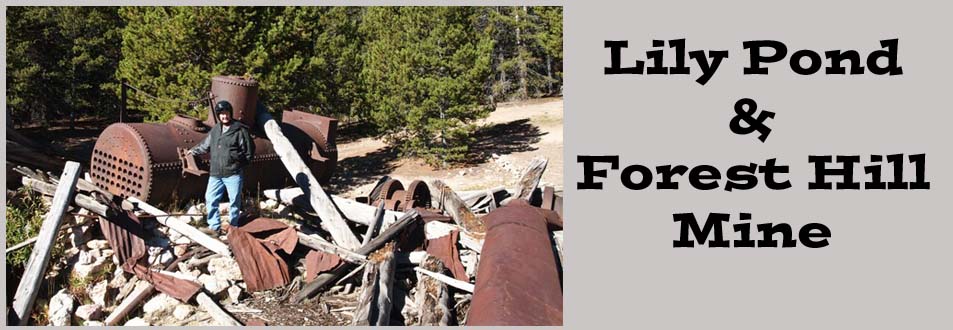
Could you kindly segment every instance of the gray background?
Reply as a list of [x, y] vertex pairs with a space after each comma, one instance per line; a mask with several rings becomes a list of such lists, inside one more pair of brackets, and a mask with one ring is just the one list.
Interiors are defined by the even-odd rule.
[[[949, 238], [951, 233], [949, 188], [951, 181], [950, 124], [951, 26], [949, 6], [937, 1], [926, 4], [855, 2], [849, 5], [807, 0], [779, 6], [762, 2], [702, 3], [643, 1], [615, 2], [567, 2], [565, 13], [565, 112], [567, 212], [565, 298], [566, 324], [574, 329], [623, 324], [635, 329], [699, 328], [816, 328], [949, 329], [953, 291]], [[729, 166], [775, 158], [790, 167], [791, 190], [773, 191], [763, 187], [748, 191], [696, 191], [683, 180], [678, 191], [628, 190], [619, 183], [619, 171], [611, 172], [604, 190], [574, 190], [583, 173], [576, 155], [619, 154], [622, 165], [711, 164], [725, 171]], [[702, 222], [709, 212], [731, 213], [734, 224], [740, 211], [753, 213], [753, 222], [787, 222], [796, 228], [810, 222], [822, 222], [832, 230], [831, 246], [820, 249], [672, 248], [679, 229], [671, 214], [692, 211]], [[749, 56], [741, 41], [764, 39], [783, 41], [790, 50], [856, 49], [865, 55], [881, 47], [878, 40], [900, 38], [899, 59], [904, 75], [798, 76], [784, 63], [771, 64], [768, 76], [743, 76]], [[929, 191], [807, 191], [807, 183], [813, 180], [813, 166], [806, 161], [809, 154], [860, 155], [926, 153]], [[623, 65], [644, 58], [652, 39], [687, 38], [687, 49], [728, 50], [731, 55], [705, 87], [693, 82], [701, 72], [694, 66], [690, 76], [602, 75], [609, 63], [609, 51], [603, 47], [604, 40], [629, 40], [629, 48], [623, 51]], [[735, 100], [752, 97], [761, 108], [777, 113], [767, 144], [756, 140], [756, 134], [741, 136], [728, 130]], [[666, 46], [669, 66], [675, 62]], [[912, 179], [912, 165], [904, 172]], [[728, 227], [726, 237], [736, 237]]]
[[[587, 329], [610, 326], [640, 329], [693, 328], [822, 328], [949, 329], [951, 321], [951, 247], [946, 240], [952, 228], [947, 211], [951, 175], [942, 171], [951, 167], [949, 98], [951, 69], [950, 6], [941, 2], [899, 3], [854, 1], [851, 5], [808, 0], [782, 5], [754, 1], [725, 3], [566, 1], [565, 17], [566, 217], [565, 322], [570, 328]], [[583, 171], [574, 158], [579, 155], [619, 154], [623, 164], [712, 164], [722, 168], [776, 157], [791, 168], [792, 189], [781, 191], [754, 190], [745, 192], [697, 191], [684, 187], [677, 191], [631, 191], [618, 184], [618, 172], [612, 172], [603, 191], [574, 191]], [[824, 223], [832, 230], [831, 246], [821, 249], [675, 249], [670, 246], [679, 233], [671, 213], [694, 212], [701, 218], [712, 212], [736, 213], [752, 212], [753, 222]], [[855, 49], [866, 53], [879, 48], [879, 39], [900, 38], [899, 57], [904, 76], [798, 76], [782, 63], [771, 66], [769, 76], [742, 76], [747, 57], [740, 42], [758, 39], [780, 40], [793, 50]], [[808, 154], [889, 154], [893, 153], [926, 153], [930, 191], [806, 191], [814, 171], [806, 159]], [[687, 38], [688, 49], [729, 50], [730, 56], [706, 86], [696, 84], [697, 66], [691, 76], [603, 76], [609, 58], [603, 40], [630, 40], [622, 61], [642, 60], [653, 39]], [[752, 135], [739, 137], [728, 129], [734, 102], [743, 97], [754, 98], [760, 107], [777, 113], [768, 142], [762, 144]], [[518, 1], [425, 1], [426, 4], [513, 5]], [[313, 5], [317, 2], [214, 1], [215, 4]], [[332, 1], [328, 4], [377, 5], [422, 3], [409, 1]], [[530, 5], [561, 5], [561, 1], [531, 1]], [[76, 1], [72, 4], [114, 4], [100, 1]], [[53, 2], [12, 1], [21, 5]], [[200, 2], [179, 1], [175, 4], [196, 4]]]

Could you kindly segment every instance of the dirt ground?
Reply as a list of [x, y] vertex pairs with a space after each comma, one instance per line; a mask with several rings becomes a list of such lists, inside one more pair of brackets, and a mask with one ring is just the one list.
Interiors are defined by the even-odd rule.
[[476, 135], [477, 142], [470, 146], [472, 159], [468, 165], [444, 170], [435, 170], [420, 159], [402, 159], [380, 139], [368, 137], [338, 143], [338, 168], [331, 182], [331, 190], [346, 197], [366, 196], [381, 176], [387, 175], [400, 180], [406, 184], [415, 179], [441, 179], [457, 191], [488, 189], [500, 186], [512, 186], [517, 179], [520, 171], [535, 157], [542, 156], [550, 160], [540, 185], [552, 185], [560, 192], [563, 188], [563, 98], [547, 98], [520, 102], [499, 104], [489, 117], [477, 123], [480, 127]]

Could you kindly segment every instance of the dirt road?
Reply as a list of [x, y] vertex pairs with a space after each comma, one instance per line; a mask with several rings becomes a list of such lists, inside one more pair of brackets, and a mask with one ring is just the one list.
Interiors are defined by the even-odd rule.
[[362, 196], [372, 189], [377, 179], [384, 175], [396, 178], [407, 184], [414, 179], [441, 179], [457, 191], [486, 189], [498, 186], [511, 186], [518, 178], [519, 172], [533, 157], [542, 156], [549, 159], [549, 164], [542, 180], [543, 184], [555, 186], [558, 191], [563, 189], [563, 98], [548, 98], [521, 102], [500, 104], [489, 117], [479, 122], [480, 128], [476, 134], [477, 142], [470, 146], [472, 157], [470, 164], [452, 169], [435, 170], [421, 160], [398, 158], [397, 153], [377, 138], [364, 138], [338, 144], [339, 158], [339, 167], [332, 179], [331, 190], [348, 197]]

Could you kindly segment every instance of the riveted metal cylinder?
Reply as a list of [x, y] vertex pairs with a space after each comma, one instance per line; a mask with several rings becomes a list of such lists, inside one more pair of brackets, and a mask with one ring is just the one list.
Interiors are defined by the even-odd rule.
[[[237, 76], [217, 76], [212, 78], [211, 92], [212, 94], [212, 104], [225, 100], [231, 104], [233, 109], [232, 115], [234, 119], [243, 123], [249, 127], [255, 127], [256, 121], [256, 107], [258, 100], [259, 85], [257, 81]], [[209, 113], [208, 123], [213, 124], [219, 122], [212, 110]]]
[[546, 213], [519, 199], [504, 207], [496, 209], [483, 218], [487, 228], [472, 303], [467, 319], [467, 325], [501, 325], [524, 326], [562, 325], [562, 291], [555, 259], [547, 227]]
[[[99, 137], [93, 151], [90, 174], [93, 181], [98, 187], [117, 195], [138, 198], [153, 204], [199, 199], [203, 197], [209, 176], [183, 175], [181, 162], [176, 148], [189, 149], [201, 142], [207, 135], [211, 127], [195, 118], [180, 115], [165, 123], [118, 123], [108, 126]], [[281, 125], [283, 132], [293, 132], [287, 136], [320, 183], [327, 183], [335, 166], [337, 155], [334, 139], [337, 121], [331, 118], [305, 113], [297, 113]], [[258, 189], [281, 188], [294, 182], [282, 164], [270, 140], [252, 130], [256, 151], [252, 161], [243, 171], [245, 178], [243, 185], [246, 191], [254, 192]], [[208, 168], [207, 157], [197, 157], [200, 167]]]

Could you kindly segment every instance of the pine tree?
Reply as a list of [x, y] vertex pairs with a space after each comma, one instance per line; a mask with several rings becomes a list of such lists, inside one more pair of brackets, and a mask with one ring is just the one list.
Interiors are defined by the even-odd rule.
[[374, 121], [404, 153], [417, 154], [439, 166], [465, 159], [474, 120], [485, 117], [489, 109], [483, 86], [490, 73], [490, 58], [493, 42], [477, 29], [478, 13], [476, 8], [424, 7], [374, 8], [367, 9], [361, 29], [366, 39], [364, 65], [361, 77], [367, 89], [366, 97]]

